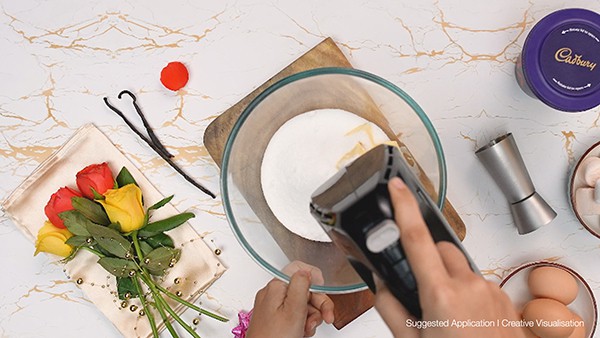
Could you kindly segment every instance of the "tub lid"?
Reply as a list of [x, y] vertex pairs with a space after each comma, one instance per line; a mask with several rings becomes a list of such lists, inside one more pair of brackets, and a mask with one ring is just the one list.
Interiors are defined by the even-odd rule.
[[533, 27], [525, 42], [523, 50], [523, 70], [528, 85], [536, 96], [542, 101], [553, 108], [564, 111], [575, 112], [587, 110], [600, 105], [600, 49], [600, 15], [592, 11], [584, 9], [564, 9], [549, 14]]

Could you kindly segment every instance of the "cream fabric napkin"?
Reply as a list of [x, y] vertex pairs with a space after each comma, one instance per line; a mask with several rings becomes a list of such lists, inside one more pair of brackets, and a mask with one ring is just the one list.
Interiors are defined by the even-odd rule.
[[[150, 206], [164, 197], [159, 192], [143, 175], [111, 142], [107, 137], [94, 126], [89, 124], [78, 130], [72, 138], [38, 167], [3, 203], [2, 207], [20, 229], [34, 242], [38, 231], [46, 219], [44, 208], [52, 193], [62, 186], [70, 186], [76, 189], [75, 180], [76, 173], [89, 164], [107, 162], [115, 174], [125, 165], [138, 183], [143, 193], [145, 206]], [[141, 305], [138, 300], [131, 300], [126, 308], [122, 308], [116, 292], [116, 279], [96, 263], [99, 258], [88, 252], [84, 251], [78, 253], [75, 259], [65, 265], [65, 271], [68, 277], [75, 281], [81, 279], [82, 283], [78, 285], [86, 295], [126, 337], [151, 337], [151, 330], [146, 317], [139, 317]], [[184, 299], [193, 302], [217, 279], [222, 275], [225, 269], [213, 252], [190, 225], [186, 223], [168, 233], [182, 250], [179, 262], [163, 278], [161, 284], [175, 293], [180, 290]], [[153, 213], [153, 219], [161, 219], [179, 213], [170, 203]], [[186, 309], [179, 304], [169, 300], [168, 301], [178, 314]], [[159, 330], [165, 327], [156, 312], [155, 317], [160, 326]], [[137, 311], [130, 311], [131, 305], [137, 305]]]

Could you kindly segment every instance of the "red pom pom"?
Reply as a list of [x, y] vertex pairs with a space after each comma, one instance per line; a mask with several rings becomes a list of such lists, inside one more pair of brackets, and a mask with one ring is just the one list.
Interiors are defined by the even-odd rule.
[[187, 69], [183, 63], [179, 62], [170, 62], [166, 67], [162, 69], [160, 79], [162, 84], [167, 88], [172, 91], [176, 91], [184, 87], [187, 83], [189, 79], [189, 74]]

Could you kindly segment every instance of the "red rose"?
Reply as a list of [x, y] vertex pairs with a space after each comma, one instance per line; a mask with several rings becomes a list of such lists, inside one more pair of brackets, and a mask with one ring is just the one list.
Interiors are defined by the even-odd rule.
[[65, 227], [63, 223], [58, 214], [62, 212], [74, 209], [71, 202], [71, 198], [76, 196], [81, 197], [80, 193], [68, 187], [61, 187], [58, 191], [51, 195], [51, 197], [44, 209], [45, 214], [53, 225], [59, 228], [64, 229]]
[[92, 187], [98, 194], [103, 194], [108, 190], [114, 188], [114, 180], [111, 171], [106, 162], [99, 164], [93, 164], [86, 167], [76, 174], [76, 183], [80, 192], [86, 197], [90, 199], [94, 199], [94, 195], [92, 191]]

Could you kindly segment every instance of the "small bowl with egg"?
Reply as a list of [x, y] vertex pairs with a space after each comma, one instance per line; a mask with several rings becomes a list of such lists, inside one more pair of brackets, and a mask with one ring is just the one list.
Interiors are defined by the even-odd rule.
[[591, 288], [582, 276], [571, 268], [559, 263], [547, 261], [538, 261], [525, 264], [510, 272], [502, 281], [500, 285], [503, 291], [505, 291], [521, 315], [521, 325], [527, 333], [526, 337], [553, 338], [593, 338], [596, 330], [597, 320], [597, 304]]
[[225, 213], [234, 234], [242, 246], [257, 263], [277, 278], [287, 281], [297, 267], [309, 267], [314, 272], [311, 287], [313, 291], [332, 293], [347, 293], [366, 289], [366, 285], [350, 265], [343, 252], [336, 247], [310, 213], [309, 206], [312, 193], [339, 170], [372, 148], [383, 143], [396, 145], [414, 171], [429, 195], [442, 208], [446, 190], [446, 170], [443, 152], [438, 136], [426, 114], [410, 96], [390, 82], [376, 75], [350, 68], [319, 68], [295, 74], [276, 82], [250, 102], [233, 127], [225, 146], [222, 163], [221, 188]]

